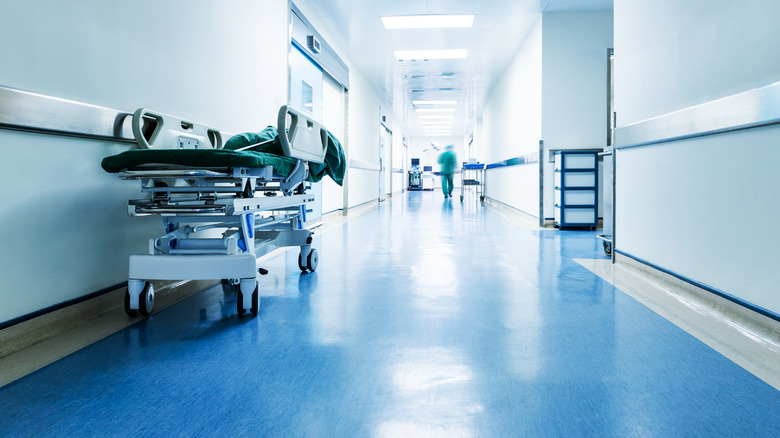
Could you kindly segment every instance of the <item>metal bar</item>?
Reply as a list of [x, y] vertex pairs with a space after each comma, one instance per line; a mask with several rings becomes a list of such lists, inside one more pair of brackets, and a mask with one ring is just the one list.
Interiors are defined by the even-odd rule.
[[540, 152], [536, 152], [529, 154], [512, 158], [498, 162], [489, 164], [486, 165], [486, 169], [491, 170], [489, 169], [499, 168], [532, 164], [539, 162], [539, 160], [541, 149]]
[[7, 87], [0, 86], [0, 128], [32, 132], [135, 143], [131, 127], [132, 114], [116, 110], [29, 92]]
[[379, 164], [377, 164], [365, 161], [353, 159], [349, 159], [349, 166], [350, 168], [366, 170], [373, 171], [381, 171], [381, 168]]
[[622, 127], [616, 129], [614, 140], [616, 149], [625, 149], [735, 131], [776, 124], [780, 123], [780, 81], [770, 85], [705, 103], [647, 120]]
[[122, 171], [118, 173], [119, 177], [128, 179], [149, 178], [185, 178], [208, 177], [228, 177], [233, 174], [227, 171], [220, 172], [209, 170], [199, 170], [189, 169], [187, 170], [138, 170]]
[[284, 222], [288, 222], [293, 219], [298, 217], [298, 214], [291, 215], [284, 215], [280, 217], [272, 216], [255, 223], [254, 229], [257, 230]]
[[[545, 225], [544, 202], [544, 161], [540, 159], [537, 159], [538, 164], [539, 178], [539, 225], [542, 229]], [[544, 156], [544, 141], [540, 139], [539, 144], [539, 149], [538, 156], [539, 158]]]
[[264, 210], [280, 210], [285, 208], [294, 207], [307, 203], [314, 202], [313, 196], [308, 194], [301, 195], [297, 195], [255, 198], [237, 198], [227, 201], [216, 201], [219, 202], [225, 202], [227, 206], [227, 212], [230, 214], [245, 212]]

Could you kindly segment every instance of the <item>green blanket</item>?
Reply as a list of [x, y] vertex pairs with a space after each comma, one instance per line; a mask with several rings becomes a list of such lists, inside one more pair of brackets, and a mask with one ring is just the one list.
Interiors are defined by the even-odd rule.
[[[290, 175], [296, 164], [296, 159], [283, 156], [277, 128], [270, 126], [259, 133], [246, 133], [234, 136], [227, 141], [223, 149], [155, 149], [131, 150], [104, 158], [101, 164], [104, 170], [111, 173], [149, 164], [178, 165], [190, 167], [209, 168], [244, 167], [259, 167], [272, 166], [277, 174], [284, 176]], [[346, 159], [341, 143], [328, 131], [328, 145], [323, 163], [309, 163], [309, 173], [307, 181], [318, 182], [326, 175], [330, 176], [337, 184], [342, 185], [346, 166]], [[265, 143], [242, 151], [235, 150], [251, 145]]]

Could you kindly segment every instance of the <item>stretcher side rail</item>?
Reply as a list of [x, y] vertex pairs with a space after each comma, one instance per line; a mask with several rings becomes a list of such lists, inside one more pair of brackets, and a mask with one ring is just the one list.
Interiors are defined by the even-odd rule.
[[[148, 254], [130, 256], [128, 290], [125, 296], [125, 310], [130, 315], [150, 313], [154, 300], [153, 284], [148, 280], [177, 280], [218, 279], [237, 288], [237, 312], [242, 315], [249, 311], [256, 316], [259, 308], [258, 273], [263, 274], [265, 270], [257, 268], [255, 260], [279, 247], [300, 246], [299, 267], [303, 272], [314, 271], [318, 264], [318, 255], [312, 244], [313, 229], [305, 227], [308, 205], [315, 201], [314, 195], [307, 192], [308, 161], [323, 163], [328, 142], [327, 130], [288, 106], [281, 106], [277, 118], [279, 137], [285, 156], [295, 158], [297, 163], [288, 175], [280, 175], [270, 166], [256, 167], [222, 167], [145, 164], [122, 170], [118, 175], [121, 179], [140, 181], [141, 190], [148, 198], [128, 200], [128, 213], [132, 216], [160, 215], [164, 234], [149, 240]], [[223, 146], [220, 131], [140, 108], [134, 115], [133, 131], [140, 148], [171, 149], [218, 149]], [[202, 134], [195, 141], [193, 133]], [[221, 229], [221, 236], [214, 236]]]

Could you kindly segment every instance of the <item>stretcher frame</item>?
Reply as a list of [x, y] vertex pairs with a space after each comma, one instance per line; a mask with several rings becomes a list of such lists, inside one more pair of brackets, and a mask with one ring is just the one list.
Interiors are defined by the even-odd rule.
[[[258, 274], [263, 275], [268, 271], [257, 267], [257, 259], [278, 248], [300, 246], [299, 267], [304, 273], [316, 271], [319, 259], [316, 249], [312, 247], [314, 228], [305, 227], [308, 205], [316, 201], [314, 195], [307, 192], [308, 161], [322, 163], [328, 147], [327, 132], [324, 127], [287, 106], [282, 106], [278, 112], [277, 126], [284, 155], [297, 159], [293, 172], [285, 176], [277, 174], [271, 166], [256, 168], [241, 167], [219, 168], [150, 164], [120, 171], [119, 178], [140, 181], [142, 193], [147, 193], [149, 198], [128, 200], [128, 214], [132, 216], [160, 215], [164, 234], [150, 240], [148, 254], [130, 256], [127, 292], [124, 301], [125, 312], [130, 316], [150, 314], [154, 303], [154, 287], [150, 280], [203, 280], [220, 279], [225, 284], [233, 285], [237, 293], [237, 314], [242, 317], [247, 311], [256, 316], [259, 310]], [[220, 131], [141, 108], [133, 116], [133, 133], [140, 148], [187, 149], [222, 148], [222, 137]], [[221, 237], [212, 235], [221, 229]]]

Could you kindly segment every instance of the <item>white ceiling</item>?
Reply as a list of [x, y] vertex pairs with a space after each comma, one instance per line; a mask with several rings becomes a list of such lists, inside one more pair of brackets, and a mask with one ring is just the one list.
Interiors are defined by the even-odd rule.
[[[395, 114], [407, 127], [406, 134], [411, 137], [421, 135], [420, 125], [411, 104], [413, 98], [458, 100], [451, 136], [462, 136], [469, 133], [476, 115], [481, 113], [487, 95], [498, 82], [542, 11], [548, 12], [612, 10], [613, 0], [305, 0], [351, 61], [376, 91], [392, 104]], [[474, 28], [386, 30], [383, 26], [380, 17], [422, 14], [475, 14]], [[396, 61], [393, 50], [436, 49], [465, 49], [469, 50], [468, 58], [461, 60]]]

